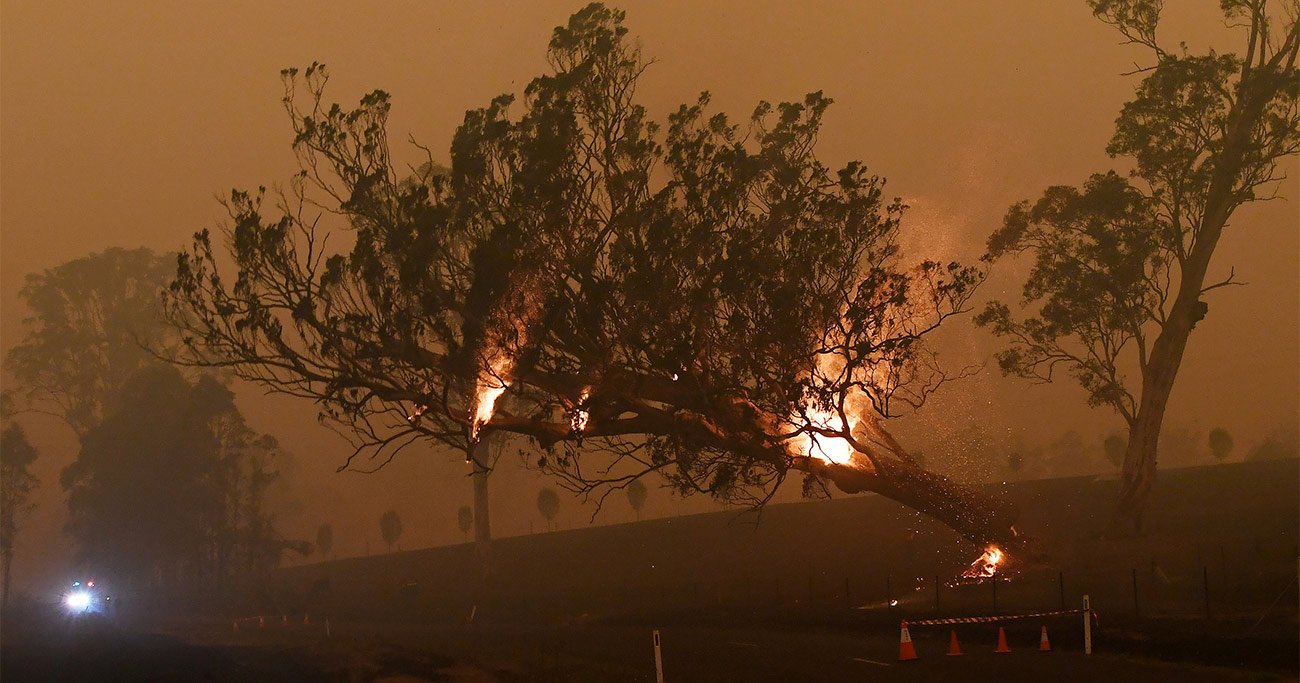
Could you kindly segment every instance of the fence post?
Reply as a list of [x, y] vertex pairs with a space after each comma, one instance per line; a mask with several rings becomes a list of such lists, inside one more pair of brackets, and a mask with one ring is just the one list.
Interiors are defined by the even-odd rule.
[[1141, 614], [1140, 609], [1136, 569], [1134, 567], [1131, 571], [1133, 596], [1134, 612], [1135, 616], [1140, 618]]

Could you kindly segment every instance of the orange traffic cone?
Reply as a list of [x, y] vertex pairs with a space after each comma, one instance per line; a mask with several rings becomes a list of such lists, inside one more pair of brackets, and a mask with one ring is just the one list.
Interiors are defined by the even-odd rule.
[[955, 631], [956, 630], [952, 630], [950, 636], [950, 647], [947, 656], [959, 656], [963, 654], [960, 647]]
[[906, 661], [919, 659], [916, 652], [909, 633], [906, 620], [901, 622], [900, 644], [899, 661]]
[[1007, 644], [1005, 632], [1003, 627], [999, 627], [998, 640], [997, 648], [994, 652], [1001, 653], [1010, 653], [1011, 651]]
[[1051, 650], [1050, 642], [1048, 636], [1046, 627], [1044, 624], [1041, 628], [1039, 651], [1042, 652], [1050, 652]]

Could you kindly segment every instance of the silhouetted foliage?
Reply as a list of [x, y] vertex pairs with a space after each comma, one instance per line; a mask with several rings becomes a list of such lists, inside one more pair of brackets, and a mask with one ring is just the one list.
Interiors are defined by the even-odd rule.
[[231, 392], [208, 376], [190, 384], [173, 368], [155, 365], [141, 369], [112, 398], [103, 421], [84, 434], [77, 459], [62, 472], [61, 483], [68, 492], [69, 520], [67, 530], [76, 538], [80, 562], [121, 581], [210, 582], [219, 591], [237, 577], [262, 572], [278, 563], [282, 550], [297, 545], [279, 538], [264, 504], [265, 491], [277, 475], [272, 467], [278, 445], [272, 439], [252, 433], [235, 407]]
[[29, 469], [39, 454], [28, 440], [20, 424], [7, 423], [0, 432], [0, 553], [3, 557], [3, 584], [0, 588], [0, 604], [7, 605], [10, 595], [11, 569], [19, 532], [25, 519], [35, 507], [30, 495], [39, 487], [39, 482]]
[[1222, 428], [1216, 428], [1211, 430], [1208, 436], [1208, 444], [1214, 459], [1221, 462], [1227, 460], [1233, 450], [1234, 444], [1233, 438], [1228, 431]]
[[399, 515], [393, 510], [389, 510], [381, 515], [379, 522], [382, 539], [391, 552], [400, 539], [403, 530], [403, 526]]
[[1106, 459], [1110, 464], [1117, 468], [1122, 466], [1124, 459], [1127, 442], [1123, 436], [1117, 433], [1113, 433], [1106, 436], [1103, 442], [1103, 448]]
[[474, 517], [472, 509], [468, 506], [461, 506], [457, 511], [457, 524], [462, 533], [467, 536], [474, 524]]
[[[856, 160], [835, 171], [816, 159], [815, 144], [830, 99], [819, 92], [778, 106], [762, 103], [740, 124], [710, 110], [708, 93], [674, 111], [662, 129], [633, 98], [646, 62], [627, 34], [622, 13], [593, 3], [554, 31], [547, 56], [552, 71], [529, 82], [520, 103], [506, 94], [468, 113], [452, 140], [450, 173], [397, 170], [391, 159], [387, 131], [389, 94], [375, 90], [352, 109], [326, 103], [324, 66], [283, 72], [301, 172], [283, 193], [233, 191], [226, 203], [231, 223], [217, 238], [205, 229], [180, 261], [167, 308], [184, 332], [187, 363], [221, 366], [271, 389], [318, 400], [325, 418], [356, 438], [354, 457], [375, 457], [380, 467], [412, 442], [429, 439], [467, 453], [483, 430], [531, 436], [545, 452], [537, 463], [573, 492], [607, 494], [633, 479], [657, 471], [680, 493], [703, 492], [728, 501], [762, 505], [791, 473], [811, 478], [810, 490], [823, 490], [827, 479], [846, 492], [877, 491], [936, 516], [974, 540], [1014, 540], [1011, 509], [917, 466], [885, 428], [883, 420], [914, 409], [950, 378], [924, 342], [947, 318], [964, 312], [983, 274], [955, 263], [904, 263], [897, 246], [905, 206], [884, 194], [884, 181]], [[336, 255], [324, 249], [330, 215], [338, 215], [355, 240], [350, 252]], [[219, 274], [221, 237], [237, 271], [231, 286]], [[843, 450], [840, 463], [821, 455], [827, 445]]]
[[174, 274], [174, 255], [160, 256], [145, 248], [129, 250], [115, 248], [68, 262], [38, 274], [28, 275], [20, 294], [32, 315], [24, 321], [28, 329], [22, 341], [8, 352], [6, 365], [20, 384], [28, 407], [63, 418], [79, 436], [102, 421], [113, 393], [140, 369], [158, 363], [146, 347], [164, 351], [175, 338], [174, 330], [163, 320], [159, 297]]
[[630, 505], [633, 509], [638, 521], [640, 518], [641, 510], [645, 503], [647, 496], [647, 489], [641, 478], [628, 483], [625, 491]]
[[537, 507], [539, 512], [546, 520], [548, 524], [548, 528], [553, 528], [553, 522], [559, 511], [560, 503], [559, 497], [555, 490], [545, 487], [540, 490], [537, 499]]
[[332, 526], [328, 523], [324, 523], [317, 529], [315, 550], [324, 557], [328, 557], [332, 551], [334, 536]]
[[1268, 436], [1247, 454], [1246, 460], [1253, 461], [1296, 459], [1300, 454], [1294, 442], [1289, 443], [1276, 436]]
[[[1132, 42], [1149, 50], [1154, 62], [1119, 116], [1107, 153], [1130, 160], [1134, 167], [1127, 178], [1113, 171], [1094, 175], [1081, 187], [1049, 187], [1038, 201], [1014, 204], [1003, 224], [988, 240], [988, 258], [1024, 252], [1034, 260], [1022, 293], [1027, 316], [1015, 318], [1006, 304], [994, 301], [976, 318], [1010, 343], [997, 357], [1004, 373], [1050, 383], [1059, 371], [1068, 372], [1087, 391], [1089, 405], [1110, 407], [1124, 418], [1129, 430], [1121, 478], [1120, 513], [1139, 525], [1142, 507], [1155, 478], [1157, 447], [1167, 402], [1192, 329], [1207, 313], [1206, 293], [1238, 282], [1232, 270], [1218, 282], [1206, 283], [1212, 257], [1226, 224], [1240, 205], [1268, 197], [1280, 176], [1277, 162], [1300, 149], [1300, 73], [1295, 66], [1300, 36], [1295, 9], [1273, 16], [1266, 0], [1223, 0], [1220, 4], [1229, 24], [1245, 30], [1242, 54], [1193, 54], [1167, 50], [1155, 40], [1161, 5], [1157, 0], [1089, 0], [1095, 14]], [[1128, 367], [1140, 370], [1136, 380], [1124, 376]]]

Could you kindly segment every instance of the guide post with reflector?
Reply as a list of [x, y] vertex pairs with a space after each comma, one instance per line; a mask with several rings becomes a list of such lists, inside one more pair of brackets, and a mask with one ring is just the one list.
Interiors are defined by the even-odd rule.
[[1092, 655], [1091, 611], [1090, 606], [1090, 597], [1084, 594], [1083, 599], [1084, 641], [1085, 655]]
[[664, 683], [661, 649], [661, 640], [659, 630], [653, 630], [654, 657], [656, 672], [655, 683]]

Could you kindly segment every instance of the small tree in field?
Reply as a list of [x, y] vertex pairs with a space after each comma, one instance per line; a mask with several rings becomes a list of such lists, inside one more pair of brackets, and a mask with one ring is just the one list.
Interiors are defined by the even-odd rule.
[[630, 482], [626, 488], [626, 494], [630, 505], [633, 509], [637, 520], [639, 521], [642, 507], [643, 507], [647, 497], [647, 490], [642, 480], [638, 479]]
[[537, 507], [540, 513], [548, 523], [548, 529], [553, 530], [554, 524], [554, 519], [557, 515], [559, 511], [560, 503], [559, 497], [555, 490], [547, 487], [540, 490], [537, 499]]
[[382, 539], [391, 552], [399, 541], [403, 531], [403, 526], [399, 516], [394, 510], [389, 510], [382, 514], [379, 522]]
[[994, 302], [976, 319], [1010, 342], [998, 357], [1003, 372], [1049, 383], [1066, 371], [1084, 387], [1089, 405], [1110, 407], [1122, 416], [1128, 428], [1119, 495], [1119, 518], [1140, 529], [1142, 509], [1156, 477], [1157, 448], [1168, 402], [1194, 327], [1207, 315], [1209, 293], [1237, 282], [1234, 271], [1210, 277], [1212, 258], [1233, 214], [1244, 204], [1272, 196], [1281, 176], [1278, 162], [1300, 150], [1300, 75], [1296, 63], [1300, 40], [1299, 14], [1293, 1], [1275, 14], [1267, 0], [1220, 0], [1227, 22], [1244, 30], [1240, 54], [1189, 54], [1186, 49], [1168, 50], [1155, 39], [1162, 4], [1157, 0], [1088, 0], [1098, 18], [1116, 27], [1129, 42], [1147, 49], [1154, 62], [1119, 116], [1107, 153], [1133, 163], [1128, 177], [1112, 171], [1091, 176], [1081, 187], [1051, 186], [1038, 201], [1016, 203], [988, 242], [989, 258], [1024, 252], [1034, 260], [1022, 293], [1028, 316], [1016, 318], [1006, 304]]
[[332, 551], [333, 539], [334, 537], [332, 527], [329, 523], [322, 523], [318, 529], [316, 536], [316, 549], [319, 554], [324, 557], [328, 557]]
[[468, 539], [468, 533], [474, 525], [474, 515], [472, 509], [468, 506], [461, 506], [457, 512], [457, 525], [462, 532]]
[[1121, 435], [1117, 433], [1113, 433], [1106, 436], [1103, 442], [1103, 450], [1107, 461], [1113, 466], [1117, 468], [1121, 467], [1124, 461], [1126, 446], [1126, 439]]
[[1208, 443], [1211, 453], [1216, 461], [1222, 462], [1227, 460], [1231, 454], [1234, 446], [1234, 440], [1228, 431], [1222, 428], [1216, 428], [1211, 430], [1208, 436]]

